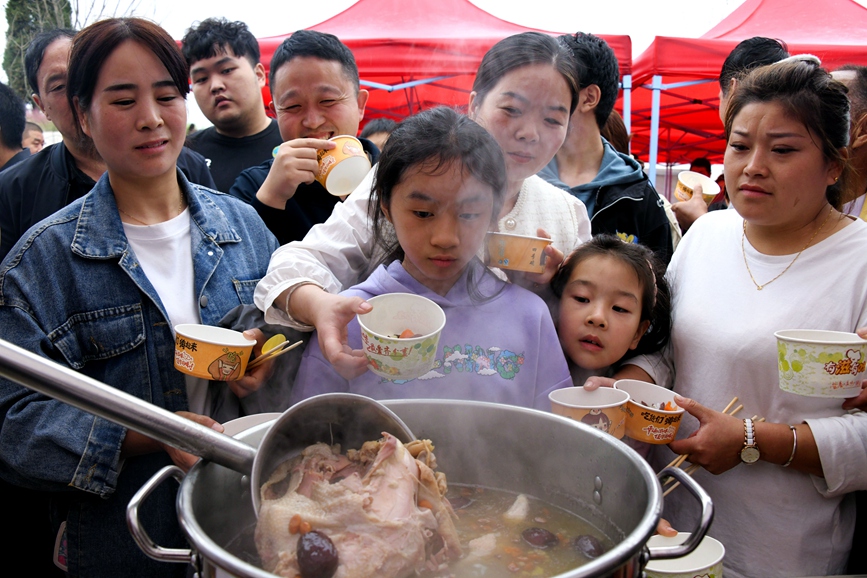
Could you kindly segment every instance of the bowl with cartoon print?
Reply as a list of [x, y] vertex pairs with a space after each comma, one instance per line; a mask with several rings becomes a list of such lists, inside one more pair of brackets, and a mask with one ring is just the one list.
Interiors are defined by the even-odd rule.
[[546, 238], [513, 234], [507, 233], [489, 232], [486, 239], [487, 263], [491, 267], [535, 273], [540, 273], [544, 271], [546, 258], [544, 250], [552, 241]]
[[184, 373], [207, 380], [226, 381], [236, 380], [244, 375], [256, 341], [247, 339], [241, 332], [219, 327], [195, 324], [180, 324], [175, 326], [175, 344], [174, 367]]
[[330, 150], [318, 150], [317, 155], [319, 170], [314, 177], [331, 195], [342, 196], [350, 194], [361, 182], [370, 170], [371, 165], [361, 143], [356, 137], [348, 135], [339, 135], [328, 139], [336, 144], [335, 148]]
[[779, 379], [779, 386], [781, 390], [804, 396], [817, 397], [847, 398], [857, 396], [861, 391], [861, 383], [867, 376], [867, 342], [854, 333], [820, 330], [795, 329], [778, 331], [774, 334], [777, 340]]
[[674, 402], [674, 392], [658, 385], [637, 380], [626, 379], [616, 381], [613, 387], [628, 393], [630, 398], [626, 405], [626, 436], [635, 440], [651, 444], [667, 444], [674, 440], [682, 419], [684, 409], [677, 406]]
[[582, 386], [576, 387], [567, 387], [550, 392], [548, 397], [551, 402], [552, 413], [573, 419], [601, 430], [619, 439], [625, 434], [626, 413], [626, 405], [630, 395], [626, 392], [608, 387], [601, 387], [594, 390], [587, 390]]
[[367, 300], [373, 307], [372, 311], [358, 316], [362, 340], [362, 347], [367, 358], [369, 370], [381, 377], [395, 381], [415, 379], [424, 375], [434, 368], [440, 335], [445, 324], [445, 314], [440, 306], [431, 300], [421, 296], [405, 293], [393, 293], [376, 296]]

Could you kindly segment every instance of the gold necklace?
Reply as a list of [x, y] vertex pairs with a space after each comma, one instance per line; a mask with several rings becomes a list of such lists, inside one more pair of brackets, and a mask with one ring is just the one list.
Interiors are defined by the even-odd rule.
[[[147, 226], [153, 225], [145, 222], [131, 215], [125, 211], [117, 205], [119, 212], [142, 225]], [[183, 211], [185, 207], [185, 201], [184, 196], [182, 190], [180, 194], [178, 213], [174, 216], [180, 215]]]
[[757, 290], [761, 291], [765, 287], [779, 278], [791, 268], [801, 255], [812, 243], [815, 238], [829, 220], [834, 210], [832, 207], [825, 220], [814, 233], [806, 245], [797, 254], [784, 270], [768, 282], [760, 285], [755, 279], [750, 269], [745, 252], [746, 220], [744, 220], [743, 225], [741, 249], [745, 265], [748, 273]]

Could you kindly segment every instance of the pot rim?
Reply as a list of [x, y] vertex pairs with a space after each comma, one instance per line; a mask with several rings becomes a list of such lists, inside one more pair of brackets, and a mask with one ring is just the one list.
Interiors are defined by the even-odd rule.
[[[584, 578], [600, 575], [618, 568], [642, 554], [650, 537], [655, 530], [662, 512], [662, 492], [658, 479], [650, 466], [639, 454], [622, 442], [603, 432], [574, 420], [543, 411], [496, 403], [458, 400], [424, 399], [381, 401], [391, 410], [407, 404], [440, 404], [444, 402], [457, 405], [496, 408], [507, 408], [511, 411], [536, 414], [577, 428], [623, 454], [635, 466], [648, 490], [648, 499], [640, 521], [617, 545], [602, 556], [579, 567], [550, 578]], [[193, 490], [196, 480], [210, 461], [200, 460], [190, 471], [184, 480], [178, 493], [176, 507], [180, 524], [195, 551], [220, 568], [236, 575], [257, 578], [273, 578], [274, 575], [231, 554], [211, 539], [192, 514]], [[239, 434], [238, 438], [256, 447], [273, 422], [267, 422]]]

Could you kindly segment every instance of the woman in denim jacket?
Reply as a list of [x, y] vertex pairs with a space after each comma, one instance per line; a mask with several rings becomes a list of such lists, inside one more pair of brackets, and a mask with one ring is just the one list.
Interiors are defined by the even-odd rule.
[[[33, 227], [0, 265], [0, 337], [173, 412], [177, 412], [220, 431], [222, 427], [204, 414], [210, 411], [207, 383], [191, 383], [173, 367], [173, 324], [191, 321], [214, 325], [235, 306], [252, 303], [253, 292], [278, 244], [252, 208], [229, 196], [189, 183], [175, 167], [185, 136], [188, 69], [178, 47], [164, 29], [141, 19], [108, 19], [89, 26], [76, 37], [69, 67], [68, 94], [82, 130], [92, 138], [109, 169], [89, 194]], [[0, 380], [0, 474], [7, 483], [51, 493], [55, 526], [66, 521], [66, 560], [70, 576], [185, 575], [186, 565], [157, 563], [145, 557], [134, 544], [125, 524], [124, 510], [132, 494], [161, 467], [174, 462], [188, 468], [196, 459], [105, 420], [50, 399], [5, 380]], [[184, 547], [174, 510], [174, 489], [164, 485], [143, 505], [143, 525], [156, 542], [165, 546]], [[258, 371], [228, 385], [238, 397], [258, 388], [266, 371]]]

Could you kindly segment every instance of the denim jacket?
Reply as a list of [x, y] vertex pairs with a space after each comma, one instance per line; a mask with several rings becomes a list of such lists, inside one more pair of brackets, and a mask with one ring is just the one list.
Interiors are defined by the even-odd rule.
[[[188, 409], [184, 376], [173, 367], [174, 338], [165, 309], [126, 239], [108, 176], [104, 174], [92, 192], [39, 223], [17, 243], [0, 268], [0, 337], [173, 412]], [[135, 547], [124, 524], [124, 511], [129, 498], [162, 464], [170, 463], [166, 453], [127, 459], [120, 463], [120, 451], [127, 429], [31, 391], [0, 378], [0, 474], [7, 482], [38, 490], [63, 492], [73, 488], [67, 521], [70, 574], [123, 575], [163, 573], [169, 564], [155, 567]], [[191, 183], [178, 171], [178, 179], [190, 208], [195, 294], [204, 324], [216, 325], [223, 316], [238, 305], [252, 303], [255, 286], [265, 272], [277, 242], [251, 207], [233, 198]], [[166, 502], [145, 507], [154, 511], [152, 525], [142, 522], [159, 544], [160, 526], [172, 527], [166, 539], [177, 539], [172, 492], [164, 492]]]

